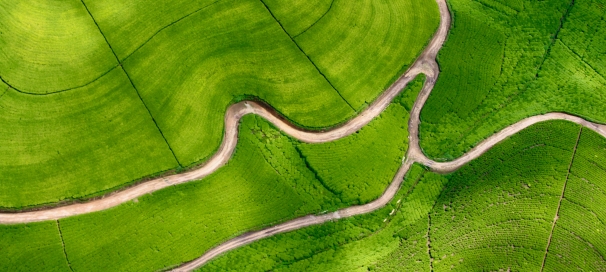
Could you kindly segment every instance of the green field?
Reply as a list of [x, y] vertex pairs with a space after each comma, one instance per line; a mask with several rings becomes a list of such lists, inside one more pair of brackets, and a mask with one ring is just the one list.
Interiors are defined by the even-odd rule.
[[[204, 1], [86, 1], [68, 0], [59, 4], [43, 1], [36, 3], [7, 2], [0, 4], [0, 140], [0, 191], [11, 193], [0, 194], [0, 208], [12, 209], [96, 196], [166, 171], [180, 170], [203, 162], [215, 152], [221, 142], [225, 110], [231, 103], [254, 97], [267, 102], [292, 121], [304, 127], [318, 128], [336, 125], [358, 114], [331, 85], [288, 32], [298, 28], [331, 29], [332, 36], [348, 34], [348, 27], [334, 22], [346, 20], [339, 14], [354, 12], [367, 18], [354, 24], [364, 27], [348, 40], [361, 39], [358, 47], [340, 58], [347, 59], [348, 67], [332, 74], [339, 77], [373, 78], [373, 87], [359, 86], [354, 91], [373, 99], [401, 74], [420, 52], [437, 25], [437, 10], [432, 0], [411, 0], [397, 6], [398, 17], [391, 13], [375, 17], [375, 7], [384, 9], [393, 5], [390, 1], [368, 3], [345, 9], [346, 3], [335, 3], [335, 9], [323, 16], [334, 3], [324, 2], [325, 10], [318, 11], [312, 3], [244, 0]], [[379, 54], [385, 60], [363, 70], [367, 54]], [[407, 9], [413, 7], [423, 11], [422, 16]], [[316, 24], [321, 17], [332, 22]], [[385, 31], [385, 24], [395, 26]], [[377, 45], [367, 37], [377, 39]]]
[[439, 13], [435, 1], [427, 0], [406, 1], [388, 0], [375, 1], [371, 0], [355, 1], [335, 0], [329, 12], [310, 28], [295, 37], [295, 41], [324, 74], [334, 87], [350, 105], [358, 111], [371, 102], [412, 64], [437, 28], [439, 21]]
[[563, 271], [567, 269], [573, 269], [583, 271], [606, 271], [606, 262], [604, 258], [606, 251], [606, 241], [604, 233], [606, 229], [606, 211], [603, 206], [606, 201], [606, 140], [594, 132], [584, 129], [578, 146], [576, 155], [573, 162], [559, 213], [559, 218], [555, 227], [552, 240], [546, 262], [546, 267], [553, 271]]
[[177, 167], [178, 165], [133, 88], [128, 84], [128, 80], [120, 69], [115, 69], [92, 84], [66, 92], [44, 95], [35, 95], [25, 94], [0, 86], [2, 90], [0, 101], [0, 157], [0, 207], [13, 208], [50, 203], [73, 198], [80, 198], [111, 190], [147, 175]]
[[592, 120], [606, 122], [606, 78], [606, 60], [603, 56], [605, 51], [606, 23], [603, 16], [605, 9], [603, 1], [577, 1], [572, 4], [567, 0], [531, 1], [508, 1], [484, 0], [480, 1], [450, 0], [454, 24], [444, 48], [440, 52], [438, 59], [442, 73], [421, 114], [422, 123], [420, 128], [421, 146], [429, 156], [441, 160], [451, 160], [461, 155], [482, 140], [499, 130], [526, 117], [553, 111], [568, 112]]
[[63, 249], [62, 242], [58, 227], [57, 222], [53, 221], [23, 225], [5, 226], [0, 226], [0, 265], [0, 270], [5, 271], [70, 271]]
[[[246, 116], [241, 122], [239, 142], [235, 154], [230, 163], [205, 179], [165, 189], [105, 211], [60, 220], [67, 255], [74, 270], [122, 270], [126, 271], [157, 270], [196, 258], [205, 251], [227, 239], [247, 231], [308, 214], [334, 210], [356, 203], [364, 203], [376, 198], [382, 193], [400, 165], [407, 145], [407, 135], [408, 110], [421, 87], [423, 78], [418, 78], [381, 115], [357, 133], [335, 142], [322, 144], [304, 144], [286, 136], [258, 116]], [[347, 162], [356, 162], [359, 168], [354, 171], [328, 172], [324, 173], [312, 163], [319, 157], [328, 160], [339, 158]], [[331, 154], [330, 150], [337, 149], [345, 144], [360, 153], [344, 152]], [[390, 136], [378, 150], [372, 144], [378, 136]], [[360, 170], [381, 173], [377, 176], [360, 175]], [[346, 193], [333, 194], [336, 188], [350, 187]], [[12, 254], [0, 260], [12, 266]], [[402, 129], [393, 129], [393, 122], [402, 122]], [[8, 238], [1, 243], [11, 243]], [[17, 234], [15, 239], [26, 236]]]
[[601, 257], [606, 247], [601, 234], [605, 209], [600, 203], [604, 196], [605, 140], [591, 131], [563, 121], [552, 121], [537, 124], [502, 142], [479, 158], [452, 174], [441, 176], [427, 171], [415, 164], [408, 174], [399, 193], [387, 207], [372, 213], [278, 235], [232, 251], [212, 261], [199, 271], [430, 271], [430, 266], [433, 271], [536, 271], [540, 270], [564, 183], [567, 185], [544, 271], [564, 271], [575, 267], [589, 271], [601, 271], [605, 263]]
[[76, 0], [64, 1], [40, 1], [26, 2], [15, 0], [8, 0], [0, 2], [0, 78], [23, 92], [38, 94], [61, 91], [84, 85], [92, 81], [116, 66], [117, 63], [103, 37], [100, 33], [81, 2]]

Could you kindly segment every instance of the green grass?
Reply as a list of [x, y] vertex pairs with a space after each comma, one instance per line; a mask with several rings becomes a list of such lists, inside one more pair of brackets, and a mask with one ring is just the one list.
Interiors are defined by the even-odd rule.
[[294, 37], [300, 34], [312, 26], [328, 13], [336, 0], [324, 0], [302, 1], [295, 1], [291, 0], [287, 1], [281, 0], [262, 0], [272, 12], [290, 36]]
[[55, 221], [21, 225], [0, 226], [0, 270], [5, 271], [70, 271], [63, 250], [62, 243], [57, 224]]
[[335, 0], [330, 11], [309, 29], [294, 39], [340, 93], [356, 110], [362, 109], [371, 102], [412, 64], [436, 30], [439, 22], [439, 13], [435, 1], [427, 0], [412, 0], [406, 1], [384, 0], [376, 1], [366, 0], [353, 2], [349, 1]]
[[0, 77], [19, 90], [26, 92], [40, 94], [68, 89], [86, 84], [99, 77], [117, 65], [116, 61], [105, 41], [81, 2], [77, 0], [55, 1], [22, 1], [9, 0], [0, 2]]
[[[372, 213], [274, 236], [232, 251], [212, 261], [199, 271], [429, 271], [431, 266], [434, 271], [493, 271], [508, 270], [537, 271], [541, 266], [553, 220], [580, 130], [580, 126], [562, 121], [552, 121], [537, 124], [509, 138], [469, 164], [452, 174], [441, 176], [414, 165], [406, 177], [403, 186], [394, 199], [387, 207]], [[601, 161], [606, 150], [594, 148], [603, 145], [604, 140], [584, 129], [576, 156], [587, 156]], [[604, 196], [594, 187], [595, 194], [583, 189], [585, 201], [596, 201], [592, 207], [596, 214], [602, 214], [604, 209], [596, 197]], [[593, 167], [579, 175], [587, 178], [603, 176], [602, 170]], [[582, 263], [583, 258], [573, 252], [568, 257]], [[596, 237], [594, 241], [602, 241], [601, 237]]]
[[604, 257], [606, 253], [606, 211], [603, 206], [606, 201], [606, 140], [598, 134], [585, 128], [582, 133], [568, 180], [557, 222], [554, 231], [545, 266], [545, 271], [561, 271], [568, 270], [591, 271], [602, 271], [606, 269], [606, 261]]
[[137, 95], [120, 69], [114, 70], [88, 86], [61, 93], [46, 95], [30, 95], [17, 92], [0, 85], [0, 155], [0, 193], [0, 206], [4, 208], [16, 208], [59, 201], [67, 199], [83, 197], [120, 186], [150, 174], [176, 167], [177, 163]]
[[568, 0], [502, 2], [454, 0], [449, 2], [454, 15], [454, 26], [445, 45], [438, 58], [442, 73], [421, 115], [422, 122], [420, 128], [421, 146], [428, 155], [439, 160], [451, 160], [459, 156], [485, 138], [509, 125], [529, 116], [555, 111], [568, 112], [595, 121], [606, 122], [606, 91], [604, 46], [597, 42], [606, 37], [606, 22], [603, 17], [604, 7], [600, 1], [577, 1], [571, 7]]

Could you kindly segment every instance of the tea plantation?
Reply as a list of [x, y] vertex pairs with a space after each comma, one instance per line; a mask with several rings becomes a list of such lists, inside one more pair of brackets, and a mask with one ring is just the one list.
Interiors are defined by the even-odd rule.
[[[330, 221], [278, 234], [271, 228], [269, 237], [222, 253], [196, 270], [205, 271], [606, 271], [606, 137], [606, 81], [606, 0], [358, 0], [92, 0], [34, 1], [0, 0], [0, 271], [167, 271], [191, 261], [231, 239], [250, 239], [246, 234], [295, 219]], [[206, 177], [176, 185], [165, 178], [166, 187], [97, 212], [75, 203], [108, 194], [155, 177], [184, 172], [203, 164], [218, 151], [225, 133], [226, 109], [246, 99], [273, 106], [275, 114], [306, 132], [356, 127], [356, 131], [337, 140], [311, 144], [296, 140], [254, 113], [240, 119], [236, 149], [227, 163]], [[36, 223], [9, 225], [8, 217], [39, 218], [31, 210], [60, 214], [66, 210], [46, 208], [72, 204], [85, 213]], [[480, 157], [441, 164], [458, 158], [501, 130], [517, 132], [489, 148], [477, 150]], [[369, 106], [411, 68], [413, 78], [392, 101], [378, 100], [381, 111]], [[545, 121], [526, 127], [516, 121], [551, 112], [567, 113], [567, 120]], [[397, 192], [390, 186], [402, 165], [409, 167]]]
[[458, 157], [485, 138], [509, 125], [529, 116], [550, 112], [567, 112], [595, 121], [606, 122], [606, 60], [603, 55], [606, 51], [606, 22], [603, 17], [606, 8], [603, 0], [570, 1], [566, 0], [532, 1], [466, 0], [449, 0], [453, 15], [453, 27], [438, 59], [442, 73], [421, 114], [422, 123], [420, 128], [421, 146], [428, 155], [438, 160], [451, 160]]
[[[207, 178], [159, 191], [105, 211], [59, 220], [61, 234], [57, 229], [57, 225], [31, 224], [24, 226], [0, 226], [11, 231], [0, 237], [0, 248], [8, 248], [7, 254], [0, 254], [0, 261], [9, 269], [22, 269], [19, 260], [28, 257], [33, 270], [61, 269], [66, 261], [49, 264], [46, 254], [33, 258], [37, 251], [48, 251], [54, 256], [62, 252], [62, 247], [53, 247], [43, 241], [63, 242], [72, 270], [151, 271], [165, 268], [196, 258], [207, 250], [229, 238], [247, 231], [308, 214], [334, 210], [349, 206], [353, 203], [364, 203], [379, 197], [400, 165], [408, 143], [407, 133], [408, 111], [421, 87], [423, 78], [418, 78], [377, 118], [358, 132], [336, 142], [320, 144], [304, 144], [286, 136], [258, 116], [246, 116], [242, 121], [239, 140], [235, 155], [229, 163]], [[343, 168], [338, 171], [327, 172], [312, 163], [320, 158], [329, 161], [339, 159], [357, 163], [358, 169]], [[44, 228], [40, 247], [27, 247], [18, 241], [29, 238], [29, 228]], [[331, 154], [330, 150], [346, 145], [358, 152], [343, 152]], [[388, 136], [379, 146], [369, 144], [377, 141], [377, 135]], [[399, 128], [394, 129], [393, 123], [402, 123]], [[349, 188], [347, 192], [339, 192], [340, 188]]]
[[[544, 271], [567, 271], [571, 270], [602, 271], [606, 266], [603, 256], [606, 246], [602, 237], [606, 209], [598, 204], [604, 199], [606, 140], [591, 131], [563, 121], [552, 121], [535, 125], [504, 141], [479, 158], [452, 174], [441, 176], [427, 171], [415, 164], [408, 174], [398, 194], [388, 206], [370, 214], [358, 216], [275, 236], [232, 251], [202, 267], [200, 271], [450, 271], [540, 271], [545, 259]], [[554, 219], [561, 198], [562, 202], [554, 228]]]
[[[433, 0], [365, 1], [351, 7], [346, 1], [318, 1], [306, 3], [299, 1], [224, 0], [220, 1], [152, 1], [148, 0], [118, 1], [67, 0], [60, 3], [45, 1], [26, 3], [11, 0], [0, 3], [0, 175], [0, 209], [18, 209], [98, 196], [162, 173], [178, 171], [202, 163], [216, 151], [222, 138], [223, 118], [228, 106], [243, 99], [256, 98], [267, 102], [296, 124], [310, 128], [323, 128], [339, 124], [354, 116], [398, 77], [414, 61], [433, 34], [439, 22], [437, 6]], [[313, 47], [313, 40], [326, 40], [325, 46]], [[344, 80], [354, 78], [362, 83], [350, 86]], [[376, 61], [369, 64], [367, 54], [377, 55]], [[333, 62], [344, 63], [338, 67]]]

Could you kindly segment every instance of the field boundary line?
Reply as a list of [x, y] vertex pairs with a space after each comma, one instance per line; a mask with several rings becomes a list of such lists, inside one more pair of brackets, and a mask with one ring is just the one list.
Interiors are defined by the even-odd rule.
[[[431, 252], [431, 241], [430, 237], [431, 223], [431, 209], [428, 213], [428, 225], [427, 232], [426, 237], [427, 235], [427, 244], [426, 242], [427, 247], [427, 251], [429, 259], [429, 264], [430, 272], [432, 272], [434, 271], [433, 264], [433, 258]], [[437, 204], [437, 199], [436, 202]], [[432, 209], [433, 211], [433, 206]]]
[[546, 261], [552, 238], [553, 232], [555, 228], [558, 219], [562, 201], [563, 200], [567, 184], [570, 176], [570, 172], [575, 158], [578, 146], [583, 129], [582, 125], [579, 129], [579, 131], [576, 143], [574, 147], [572, 157], [568, 169], [566, 177], [562, 190], [554, 218], [552, 223], [552, 227], [549, 235], [545, 252], [540, 271], [543, 272]]
[[291, 37], [294, 39], [295, 39], [299, 36], [306, 32], [314, 26], [328, 14], [332, 8], [334, 3], [337, 0], [332, 0], [330, 5], [329, 7], [324, 14], [320, 17], [313, 23], [301, 32], [300, 33], [293, 36]]
[[158, 30], [153, 34], [144, 42], [141, 44], [120, 61], [122, 63], [132, 56], [135, 53], [144, 46], [150, 41], [158, 34], [167, 28], [168, 28], [181, 21], [199, 12], [222, 1], [223, 0], [218, 0], [199, 8], [189, 13], [170, 23], [164, 26]]
[[60, 225], [59, 220], [56, 220], [56, 223], [57, 227], [60, 237], [62, 245], [63, 252], [68, 266], [70, 270], [71, 271], [73, 272], [74, 271], [71, 266], [71, 264], [68, 257], [66, 252], [65, 245], [61, 229]]
[[282, 30], [290, 39], [297, 47], [300, 51], [316, 69], [317, 71], [326, 81], [337, 93], [342, 99], [353, 111], [357, 113], [358, 112], [343, 96], [340, 92], [332, 83], [327, 77], [311, 59], [307, 54], [299, 45], [293, 38], [285, 29], [278, 19], [277, 19], [273, 13], [265, 3], [263, 0], [258, 0], [261, 2], [277, 24], [281, 27]]
[[150, 110], [142, 98], [139, 92], [128, 73], [123, 66], [113, 48], [107, 39], [107, 38], [103, 32], [90, 11], [87, 6], [84, 2], [84, 0], [79, 0], [83, 5], [91, 18], [98, 29], [101, 35], [102, 35], [113, 54], [116, 59], [118, 66], [120, 66], [143, 105], [146, 109], [148, 113], [155, 125], [161, 136], [164, 140], [167, 146], [171, 152], [175, 160], [181, 168], [183, 164], [181, 164], [158, 124]]
[[34, 93], [21, 90], [17, 88], [9, 83], [1, 76], [0, 77], [0, 81], [1, 81], [7, 85], [12, 89], [20, 93], [29, 95], [42, 96], [55, 94], [69, 91], [85, 87], [97, 81], [117, 68], [121, 64], [117, 64], [111, 68], [89, 82], [86, 83], [81, 85], [64, 89], [42, 93]]

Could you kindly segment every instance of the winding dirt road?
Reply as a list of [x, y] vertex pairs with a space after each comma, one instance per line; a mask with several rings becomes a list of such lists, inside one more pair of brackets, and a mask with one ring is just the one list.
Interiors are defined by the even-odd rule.
[[156, 179], [107, 195], [102, 198], [87, 202], [35, 211], [16, 213], [0, 213], [0, 224], [16, 224], [59, 219], [108, 209], [139, 197], [170, 186], [204, 178], [226, 164], [231, 157], [238, 141], [238, 128], [240, 119], [247, 114], [256, 114], [266, 119], [287, 134], [304, 142], [319, 143], [336, 140], [347, 136], [359, 130], [382, 112], [409, 82], [421, 73], [426, 75], [426, 81], [412, 109], [409, 124], [409, 148], [404, 162], [394, 177], [392, 182], [381, 197], [365, 205], [354, 206], [324, 215], [311, 215], [299, 218], [255, 232], [250, 232], [232, 239], [208, 251], [203, 256], [177, 268], [172, 271], [192, 271], [218, 255], [247, 244], [270, 236], [337, 219], [372, 212], [384, 206], [394, 197], [411, 165], [416, 162], [426, 165], [434, 171], [442, 173], [452, 172], [481, 155], [495, 145], [510, 136], [536, 123], [556, 119], [571, 121], [593, 130], [606, 137], [606, 126], [590, 122], [578, 117], [562, 113], [550, 113], [526, 118], [489, 137], [460, 158], [450, 162], [435, 162], [424, 155], [419, 146], [418, 129], [420, 121], [420, 113], [434, 86], [439, 74], [439, 68], [435, 59], [446, 38], [452, 21], [445, 0], [437, 0], [441, 17], [441, 21], [438, 30], [424, 51], [406, 73], [384, 92], [362, 113], [340, 126], [326, 131], [315, 132], [296, 127], [274, 111], [270, 106], [251, 101], [240, 102], [229, 107], [225, 116], [225, 129], [224, 138], [219, 149], [202, 167], [189, 172]]

